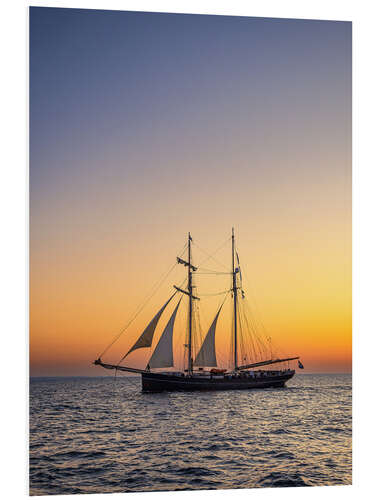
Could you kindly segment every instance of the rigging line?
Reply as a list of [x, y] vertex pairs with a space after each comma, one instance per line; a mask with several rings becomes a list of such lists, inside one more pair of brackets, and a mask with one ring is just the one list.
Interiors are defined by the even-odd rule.
[[205, 271], [201, 272], [196, 272], [195, 275], [228, 275], [233, 273], [226, 272], [208, 271]]
[[138, 307], [130, 320], [120, 331], [108, 346], [104, 350], [99, 356], [100, 359], [108, 350], [121, 336], [128, 328], [145, 307], [148, 301], [152, 298], [163, 283], [169, 275], [177, 265], [176, 262], [158, 281], [151, 290], [149, 294]]
[[[245, 323], [247, 327], [247, 331], [249, 339], [250, 339], [251, 345], [249, 343], [250, 350], [250, 354], [253, 361], [255, 362], [257, 358], [256, 349], [254, 339], [254, 335], [253, 335], [251, 330], [250, 329], [247, 317], [245, 311], [243, 311], [243, 315], [245, 320]], [[244, 309], [242, 304], [240, 308]]]
[[[118, 367], [122, 361], [126, 358], [129, 353], [130, 355], [130, 352], [127, 352], [120, 360], [117, 364], [116, 366]], [[179, 291], [175, 291], [174, 293], [168, 301], [167, 303], [169, 303], [174, 297], [178, 292]], [[152, 347], [148, 348], [151, 349], [151, 348]]]
[[239, 312], [238, 316], [239, 320], [239, 338], [240, 350], [242, 362], [244, 361], [244, 356], [246, 359], [245, 344], [244, 338], [245, 336], [243, 323], [243, 319], [242, 317], [243, 315], [240, 308], [238, 308], [238, 312]]
[[221, 308], [222, 308], [231, 290], [227, 290], [227, 292], [226, 296], [225, 296], [223, 301], [220, 307]]
[[[262, 357], [262, 350], [259, 344], [259, 339], [256, 333], [255, 327], [252, 323], [250, 327], [248, 321], [248, 319], [246, 313], [244, 317], [248, 329], [251, 336], [251, 338], [253, 346], [255, 358], [258, 356]], [[250, 313], [250, 321], [252, 318], [251, 311], [249, 311]]]
[[[213, 269], [202, 268], [200, 265], [198, 269], [208, 273], [214, 273], [226, 275], [231, 274], [233, 273], [228, 271], [228, 272], [212, 270]], [[195, 274], [202, 274], [199, 272], [195, 272]]]
[[226, 294], [223, 300], [219, 306], [218, 306], [216, 310], [215, 315], [216, 316], [219, 311], [220, 311], [224, 304], [229, 294], [229, 292], [232, 290], [227, 290], [223, 292], [220, 294], [226, 293]]
[[220, 245], [211, 255], [198, 245], [194, 242], [192, 243], [208, 257], [200, 263], [197, 267], [199, 267], [204, 263], [206, 262], [211, 258], [221, 266], [227, 270], [228, 270], [227, 266], [223, 264], [215, 258], [214, 259], [214, 255], [224, 247], [231, 239], [231, 237], [227, 239], [226, 239], [223, 244]]
[[224, 247], [228, 240], [227, 239], [223, 245], [222, 245], [210, 255], [204, 250], [196, 244], [194, 245], [196, 246], [204, 253], [208, 256], [207, 257], [205, 260], [203, 260], [201, 264], [206, 262], [210, 259], [214, 260], [216, 263], [225, 269], [229, 272], [227, 266], [222, 263], [217, 259], [214, 256], [220, 249]]
[[250, 294], [252, 298], [256, 311], [258, 315], [258, 322], [265, 335], [268, 335], [268, 332], [263, 322], [261, 312], [256, 300], [256, 296], [254, 286], [253, 288], [252, 283], [249, 279], [247, 274], [245, 270], [241, 267], [242, 272], [245, 278], [247, 286], [247, 289], [250, 290]]
[[209, 293], [203, 294], [205, 293], [200, 293], [199, 297], [204, 296], [216, 296], [225, 294], [230, 292], [231, 290], [230, 288], [229, 290], [225, 290], [221, 292], [215, 293]]
[[[261, 345], [263, 350], [266, 350], [266, 347], [262, 339], [257, 333], [257, 324], [255, 316], [252, 314], [250, 306], [247, 300], [245, 299], [244, 303], [249, 312], [250, 318], [252, 318], [253, 322], [253, 333], [256, 339]], [[268, 335], [267, 332], [263, 332], [267, 335]]]
[[[120, 364], [126, 357], [128, 353], [127, 354], [123, 356], [117, 364], [117, 366], [120, 366]], [[182, 287], [187, 280], [187, 278], [185, 278], [181, 283], [179, 287], [182, 288]], [[149, 350], [151, 353], [152, 347], [150, 345]], [[173, 296], [177, 294], [178, 292], [177, 290], [173, 295]], [[155, 294], [156, 292], [158, 290], [155, 290]], [[177, 264], [178, 263], [174, 264], [177, 265]], [[170, 274], [169, 272], [168, 274]]]
[[195, 309], [194, 319], [195, 327], [195, 341], [193, 345], [194, 349], [194, 353], [193, 358], [195, 359], [198, 349], [198, 345], [202, 345], [202, 336], [203, 336], [200, 317], [200, 308], [198, 303], [194, 303]]
[[215, 316], [213, 317], [217, 317], [216, 316], [223, 307], [226, 300], [230, 292], [230, 290], [228, 290], [222, 293], [226, 293], [226, 294], [223, 300], [219, 306], [216, 310]]
[[[133, 316], [129, 322], [120, 331], [110, 344], [109, 344], [99, 356], [99, 358], [103, 356], [108, 350], [121, 336], [127, 329], [140, 313], [144, 308], [147, 303], [155, 294], [162, 284], [177, 265], [177, 263], [173, 263], [175, 264], [164, 274], [161, 277], [151, 289], [149, 293], [141, 303], [136, 310]], [[186, 249], [188, 243], [185, 243], [181, 250], [178, 252], [178, 256], [182, 255]]]
[[[216, 310], [214, 317], [218, 314], [224, 305], [225, 302], [229, 294], [230, 290], [228, 290], [227, 289], [226, 294], [223, 300]], [[199, 349], [196, 349], [197, 352], [198, 350], [198, 353], [200, 348], [201, 348], [206, 336], [202, 336], [201, 337], [199, 346]], [[197, 353], [195, 353], [195, 358], [197, 355]], [[218, 355], [217, 349], [216, 352]], [[206, 335], [207, 335], [208, 331], [207, 331]], [[222, 357], [221, 355], [220, 357]]]

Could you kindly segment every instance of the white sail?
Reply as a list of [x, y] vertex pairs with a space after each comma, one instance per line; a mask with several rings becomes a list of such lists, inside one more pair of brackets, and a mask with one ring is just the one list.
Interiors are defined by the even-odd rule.
[[218, 311], [210, 327], [202, 345], [194, 362], [194, 365], [197, 366], [216, 367], [217, 365], [215, 346], [215, 335], [217, 322], [222, 306], [221, 306]]
[[148, 364], [149, 368], [158, 368], [173, 367], [173, 332], [174, 324], [178, 308], [180, 304], [181, 300], [180, 299], [168, 323], [165, 328], [153, 353], [150, 359]]
[[175, 293], [174, 293], [163, 306], [154, 317], [151, 321], [138, 339], [133, 346], [124, 357], [123, 359], [135, 350], [140, 348], [151, 347], [154, 334], [156, 327], [161, 316], [164, 310], [172, 299], [174, 297]]

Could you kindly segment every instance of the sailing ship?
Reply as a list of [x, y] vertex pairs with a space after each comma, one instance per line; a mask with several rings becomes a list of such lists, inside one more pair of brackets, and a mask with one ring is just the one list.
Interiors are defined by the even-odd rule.
[[[295, 372], [288, 364], [297, 359], [299, 368], [304, 368], [298, 356], [284, 357], [272, 356], [272, 349], [269, 355], [258, 337], [252, 339], [252, 360], [246, 357], [242, 339], [238, 338], [243, 322], [243, 314], [239, 315], [240, 302], [246, 298], [242, 283], [242, 276], [238, 254], [236, 248], [234, 231], [232, 227], [231, 244], [231, 270], [225, 274], [230, 274], [230, 287], [212, 322], [204, 339], [199, 346], [194, 346], [193, 337], [195, 303], [201, 299], [196, 294], [195, 277], [199, 272], [199, 268], [192, 263], [192, 238], [189, 232], [186, 248], [187, 258], [177, 257], [177, 264], [187, 267], [187, 288], [174, 285], [174, 291], [150, 322], [137, 340], [116, 365], [101, 361], [102, 354], [92, 363], [109, 370], [141, 374], [142, 392], [183, 391], [201, 391], [247, 389], [279, 388], [284, 386], [286, 382], [294, 376]], [[217, 325], [227, 294], [231, 294], [233, 318], [231, 333], [231, 364], [230, 368], [218, 367], [215, 337]], [[187, 339], [183, 347], [185, 351], [185, 367], [177, 371], [170, 371], [174, 366], [173, 340], [175, 321], [182, 299], [187, 296], [188, 300], [187, 329]], [[168, 305], [177, 295], [178, 301], [147, 363], [145, 368], [135, 368], [121, 364], [131, 353], [139, 349], [151, 348], [158, 323]], [[239, 353], [241, 340], [242, 358]]]

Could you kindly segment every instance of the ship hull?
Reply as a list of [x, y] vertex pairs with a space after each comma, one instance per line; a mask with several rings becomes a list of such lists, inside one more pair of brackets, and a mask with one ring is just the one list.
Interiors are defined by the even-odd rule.
[[295, 370], [289, 370], [276, 375], [261, 375], [254, 377], [240, 377], [236, 378], [222, 377], [203, 378], [198, 376], [188, 377], [158, 373], [142, 372], [142, 392], [149, 392], [178, 391], [207, 391], [230, 390], [240, 390], [259, 389], [284, 387], [285, 383], [294, 376]]

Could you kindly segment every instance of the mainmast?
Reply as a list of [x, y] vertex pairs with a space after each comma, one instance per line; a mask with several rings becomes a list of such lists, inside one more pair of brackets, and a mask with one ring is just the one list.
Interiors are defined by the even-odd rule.
[[236, 276], [237, 270], [235, 267], [235, 246], [234, 229], [232, 226], [232, 265], [233, 287], [233, 293], [234, 315], [234, 369], [238, 371], [238, 364], [237, 357], [238, 359], [237, 350], [237, 295]]
[[192, 374], [193, 370], [192, 355], [192, 303], [193, 299], [192, 290], [192, 276], [191, 253], [191, 241], [192, 239], [189, 231], [188, 238], [188, 281], [189, 303], [189, 308], [188, 331], [188, 374]]

